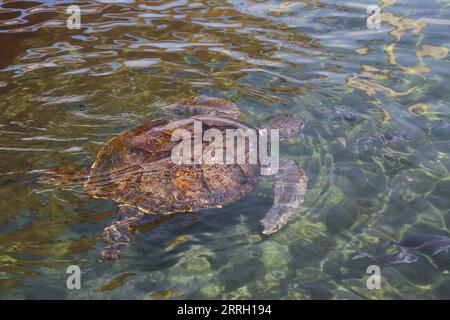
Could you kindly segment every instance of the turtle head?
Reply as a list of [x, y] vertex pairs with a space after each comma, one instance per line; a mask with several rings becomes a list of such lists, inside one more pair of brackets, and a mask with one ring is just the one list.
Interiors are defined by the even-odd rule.
[[287, 113], [288, 114], [283, 114], [272, 117], [266, 120], [262, 125], [263, 128], [270, 129], [279, 129], [279, 136], [280, 140], [283, 140], [293, 136], [298, 135], [300, 131], [304, 128], [305, 124], [305, 120], [298, 116], [293, 114]]
[[183, 99], [172, 105], [166, 107], [166, 111], [167, 110], [184, 115], [190, 116], [199, 115], [213, 115], [222, 116], [234, 119], [238, 119], [240, 115], [240, 111], [238, 107], [232, 102], [228, 100], [219, 98], [204, 96], [200, 96], [196, 97], [187, 98]]

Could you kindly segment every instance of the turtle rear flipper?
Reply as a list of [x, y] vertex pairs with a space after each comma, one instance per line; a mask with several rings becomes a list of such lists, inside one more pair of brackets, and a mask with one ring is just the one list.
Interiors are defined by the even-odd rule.
[[105, 228], [103, 234], [103, 238], [106, 244], [101, 253], [99, 258], [102, 260], [118, 260], [120, 257], [120, 250], [124, 248], [128, 244], [131, 230], [133, 226], [139, 223], [144, 218], [144, 213], [130, 206], [123, 206], [119, 208], [117, 215], [111, 224], [111, 225]]
[[263, 233], [268, 235], [274, 233], [284, 226], [287, 222], [289, 217], [295, 212], [295, 209], [302, 205], [304, 200], [304, 196], [306, 192], [307, 184], [307, 176], [301, 167], [294, 160], [281, 159], [279, 165], [279, 172], [275, 175], [274, 198], [274, 202], [272, 207], [261, 222], [264, 227]]

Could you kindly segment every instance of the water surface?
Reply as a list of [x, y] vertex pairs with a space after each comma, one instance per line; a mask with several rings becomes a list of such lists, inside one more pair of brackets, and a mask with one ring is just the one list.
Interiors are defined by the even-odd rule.
[[[444, 253], [432, 259], [422, 256], [417, 263], [382, 267], [382, 289], [368, 290], [366, 268], [372, 261], [350, 259], [359, 251], [374, 253], [382, 239], [398, 241], [411, 231], [447, 235], [450, 222], [450, 181], [449, 42], [450, 2], [446, 0], [321, 1], [191, 0], [165, 1], [102, 1], [0, 1], [0, 271], [0, 297], [6, 299], [92, 299], [180, 299], [187, 298], [246, 299], [254, 298], [293, 299], [450, 299], [450, 255]], [[271, 179], [264, 180], [252, 193], [229, 207], [174, 217], [151, 219], [135, 233], [121, 260], [115, 263], [99, 262], [97, 256], [102, 247], [101, 232], [113, 219], [117, 206], [109, 201], [92, 199], [85, 195], [81, 184], [53, 186], [39, 182], [45, 172], [55, 168], [91, 164], [102, 146], [112, 137], [147, 120], [159, 118], [161, 107], [193, 95], [207, 95], [229, 99], [241, 107], [243, 120], [255, 123], [278, 113], [291, 112], [306, 118], [307, 125], [302, 135], [282, 145], [281, 154], [303, 164], [310, 178], [305, 203], [285, 229], [270, 237], [262, 236], [259, 221], [272, 204]], [[66, 289], [66, 267], [74, 264], [82, 269], [82, 290]], [[366, 23], [368, 5], [380, 5], [383, 19], [380, 30], [368, 30]], [[68, 30], [66, 8], [72, 4], [81, 6], [81, 30]]]

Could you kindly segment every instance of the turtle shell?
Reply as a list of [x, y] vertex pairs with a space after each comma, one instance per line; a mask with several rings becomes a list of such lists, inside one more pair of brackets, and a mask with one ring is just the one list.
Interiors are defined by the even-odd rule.
[[[194, 121], [200, 121], [203, 134], [206, 130], [214, 128], [221, 131], [224, 137], [223, 146], [226, 147], [225, 138], [226, 129], [247, 129], [252, 127], [235, 119], [230, 119], [209, 115], [199, 115], [188, 118], [163, 119], [149, 122], [124, 132], [113, 138], [100, 150], [94, 163], [91, 168], [89, 176], [85, 184], [86, 191], [93, 197], [113, 200], [119, 204], [132, 206], [146, 213], [167, 213], [192, 211], [204, 208], [217, 207], [233, 202], [250, 191], [259, 182], [259, 164], [207, 164], [203, 163], [195, 164], [175, 164], [171, 157], [172, 149], [179, 144], [179, 140], [172, 141], [172, 133], [177, 129], [186, 129], [193, 137], [194, 127]], [[200, 141], [204, 150], [212, 141]], [[248, 156], [248, 147], [245, 154]]]

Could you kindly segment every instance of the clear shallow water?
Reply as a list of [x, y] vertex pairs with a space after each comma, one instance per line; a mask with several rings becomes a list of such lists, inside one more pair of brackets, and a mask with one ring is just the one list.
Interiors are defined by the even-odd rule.
[[[449, 49], [450, 1], [310, 1], [288, 2], [264, 1], [182, 1], [145, 2], [131, 1], [85, 1], [78, 3], [82, 9], [82, 30], [65, 29], [66, 7], [74, 1], [6, 1], [1, 3], [0, 23], [0, 298], [37, 298], [81, 299], [94, 298], [156, 299], [208, 298], [357, 299], [450, 298], [450, 256], [444, 253], [431, 260], [422, 255], [417, 263], [382, 268], [382, 290], [366, 289], [366, 267], [374, 262], [350, 259], [358, 250], [374, 253], [382, 239], [400, 240], [410, 231], [449, 235], [450, 174]], [[120, 261], [111, 264], [96, 260], [102, 245], [100, 236], [115, 214], [116, 206], [112, 202], [92, 199], [83, 194], [81, 185], [54, 187], [38, 182], [44, 171], [59, 167], [91, 164], [100, 148], [114, 135], [157, 116], [161, 107], [191, 95], [210, 95], [230, 99], [240, 106], [244, 120], [255, 122], [274, 114], [289, 111], [303, 116], [308, 123], [301, 137], [290, 139], [281, 149], [282, 155], [303, 163], [310, 178], [305, 203], [286, 228], [271, 237], [262, 236], [259, 221], [272, 204], [271, 181], [267, 179], [245, 198], [226, 208], [167, 218], [150, 218], [138, 231]], [[366, 29], [366, 7], [372, 3], [382, 6], [382, 29], [374, 31]], [[66, 290], [67, 265], [78, 264], [82, 271], [82, 290]], [[336, 116], [336, 111], [351, 113], [351, 122]]]

